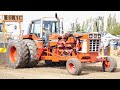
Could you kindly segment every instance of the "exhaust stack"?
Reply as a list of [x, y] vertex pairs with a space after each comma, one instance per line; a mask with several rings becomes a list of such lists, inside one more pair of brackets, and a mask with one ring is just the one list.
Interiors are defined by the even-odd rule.
[[61, 37], [62, 35], [62, 30], [60, 28], [60, 20], [58, 16], [57, 17], [57, 13], [55, 13], [55, 17], [58, 21], [58, 27], [60, 35]]

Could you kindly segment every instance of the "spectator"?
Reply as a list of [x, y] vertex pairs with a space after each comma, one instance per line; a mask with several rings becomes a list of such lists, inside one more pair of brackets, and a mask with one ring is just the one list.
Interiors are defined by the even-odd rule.
[[108, 53], [109, 41], [108, 42], [106, 38], [104, 41], [103, 40], [100, 47], [100, 51], [103, 47], [104, 51], [104, 55], [108, 55]]
[[48, 44], [48, 40], [45, 29], [43, 27], [43, 33], [42, 31], [43, 35], [43, 39], [45, 40], [44, 43], [46, 46]]
[[118, 42], [116, 41], [114, 45], [114, 50], [117, 50]]

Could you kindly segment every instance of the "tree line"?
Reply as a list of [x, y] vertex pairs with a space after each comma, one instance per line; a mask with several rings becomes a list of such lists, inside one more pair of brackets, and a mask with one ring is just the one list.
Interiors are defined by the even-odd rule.
[[72, 23], [71, 26], [71, 30], [75, 32], [85, 33], [88, 32], [101, 32], [105, 31], [111, 34], [117, 36], [115, 35], [120, 35], [120, 23], [116, 21], [116, 14], [113, 15], [115, 16], [111, 16], [111, 14], [109, 14], [109, 16], [107, 18], [107, 22], [106, 31], [104, 28], [105, 24], [104, 26], [104, 16], [100, 16], [97, 18], [93, 18], [91, 17], [81, 23], [78, 23], [78, 17], [75, 22], [76, 23]]

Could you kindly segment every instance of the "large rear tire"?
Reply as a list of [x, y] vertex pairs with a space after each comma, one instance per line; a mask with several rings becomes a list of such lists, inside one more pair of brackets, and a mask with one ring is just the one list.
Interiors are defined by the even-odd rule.
[[38, 62], [39, 64], [39, 58], [38, 60], [36, 56], [37, 52], [37, 47], [34, 41], [33, 40], [25, 39], [22, 41], [27, 45], [29, 54], [28, 53], [29, 58], [28, 63], [28, 67], [32, 68], [33, 67], [37, 66]]
[[27, 66], [28, 60], [28, 51], [27, 47], [22, 41], [18, 40], [19, 41], [15, 40], [16, 41], [12, 40], [14, 41], [10, 41], [7, 47], [7, 58], [9, 67], [18, 68], [25, 68]]
[[114, 58], [109, 56], [109, 58], [108, 56], [106, 61], [103, 61], [102, 66], [103, 71], [106, 72], [114, 72], [116, 70], [117, 66], [117, 62]]
[[80, 75], [82, 71], [82, 63], [80, 62], [81, 61], [76, 58], [71, 58], [73, 59], [68, 60], [66, 64], [66, 68], [69, 74], [74, 75]]

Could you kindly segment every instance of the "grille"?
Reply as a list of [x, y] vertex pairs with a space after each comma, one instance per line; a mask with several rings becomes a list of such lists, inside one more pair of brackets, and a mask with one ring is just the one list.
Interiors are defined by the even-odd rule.
[[89, 46], [90, 44], [89, 51], [92, 52], [97, 52], [100, 44], [100, 40], [90, 40]]

